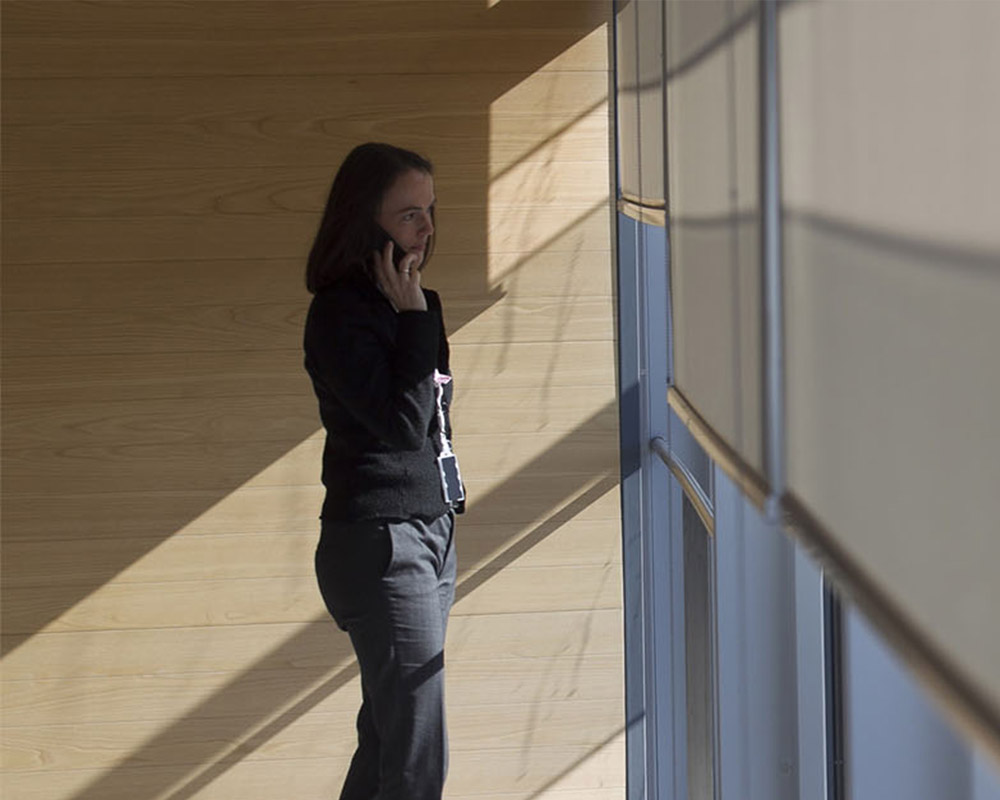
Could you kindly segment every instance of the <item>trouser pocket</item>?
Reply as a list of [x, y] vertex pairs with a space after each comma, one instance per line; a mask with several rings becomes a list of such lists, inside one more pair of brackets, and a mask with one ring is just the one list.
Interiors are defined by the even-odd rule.
[[320, 591], [326, 607], [340, 627], [346, 629], [350, 621], [366, 611], [379, 597], [381, 580], [391, 568], [395, 549], [388, 523], [383, 520], [367, 520], [353, 523], [324, 523], [320, 540], [315, 553], [315, 568]]

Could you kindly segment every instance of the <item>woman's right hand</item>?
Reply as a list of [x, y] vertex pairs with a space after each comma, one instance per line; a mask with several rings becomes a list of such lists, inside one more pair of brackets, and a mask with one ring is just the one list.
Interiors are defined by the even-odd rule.
[[381, 253], [374, 251], [374, 273], [378, 287], [398, 311], [412, 310], [427, 311], [426, 299], [420, 285], [420, 272], [417, 268], [420, 258], [417, 254], [406, 253], [400, 261], [398, 269], [393, 262], [394, 241], [389, 240]]

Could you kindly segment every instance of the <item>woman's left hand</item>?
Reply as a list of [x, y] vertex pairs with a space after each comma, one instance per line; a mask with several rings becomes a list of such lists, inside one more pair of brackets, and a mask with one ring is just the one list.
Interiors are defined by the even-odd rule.
[[380, 289], [398, 311], [411, 310], [427, 311], [426, 299], [420, 285], [421, 272], [417, 268], [421, 256], [407, 252], [400, 261], [398, 269], [393, 262], [394, 243], [390, 240], [380, 254], [377, 250], [374, 254], [374, 271], [376, 280]]

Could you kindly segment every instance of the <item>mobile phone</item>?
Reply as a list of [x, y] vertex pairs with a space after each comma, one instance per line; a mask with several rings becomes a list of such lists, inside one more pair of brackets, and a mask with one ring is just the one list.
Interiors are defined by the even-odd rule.
[[438, 462], [443, 494], [446, 503], [453, 505], [464, 501], [465, 493], [459, 470], [457, 458], [453, 453], [438, 456]]
[[377, 225], [372, 249], [382, 254], [388, 241], [393, 241], [393, 265], [398, 269], [402, 260], [408, 252], [396, 241], [381, 226]]

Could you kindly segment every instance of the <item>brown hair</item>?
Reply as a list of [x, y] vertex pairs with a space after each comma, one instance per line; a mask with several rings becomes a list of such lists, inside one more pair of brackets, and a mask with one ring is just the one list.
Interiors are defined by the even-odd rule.
[[[384, 195], [402, 173], [413, 170], [433, 175], [432, 162], [416, 153], [383, 143], [365, 143], [354, 148], [343, 161], [334, 179], [318, 231], [308, 258], [306, 272], [306, 286], [312, 294], [355, 270], [364, 268], [377, 246], [379, 229], [376, 219]], [[429, 259], [433, 249], [433, 234], [428, 241], [424, 264]]]

